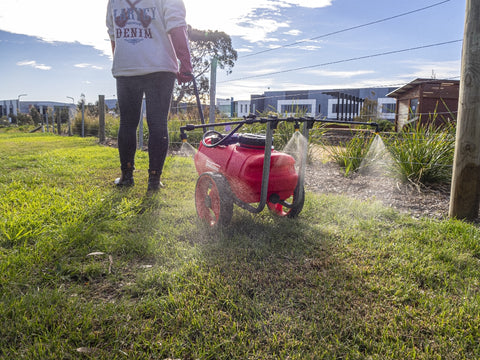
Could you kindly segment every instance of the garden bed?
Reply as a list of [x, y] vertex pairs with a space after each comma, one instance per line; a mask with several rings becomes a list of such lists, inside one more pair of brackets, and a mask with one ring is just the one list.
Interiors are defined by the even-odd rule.
[[405, 184], [391, 178], [379, 176], [373, 176], [357, 174], [351, 174], [347, 177], [343, 175], [342, 170], [338, 165], [332, 162], [323, 162], [320, 160], [315, 160], [306, 167], [305, 189], [313, 192], [344, 195], [363, 200], [372, 199], [380, 201], [385, 205], [396, 209], [402, 212], [409, 213], [415, 217], [420, 217], [445, 218], [448, 214], [450, 191], [450, 187], [445, 184], [436, 184], [421, 188], [409, 183]]

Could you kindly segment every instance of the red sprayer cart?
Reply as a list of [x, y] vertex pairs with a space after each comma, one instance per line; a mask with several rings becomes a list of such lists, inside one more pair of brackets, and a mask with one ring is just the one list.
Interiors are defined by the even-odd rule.
[[[297, 160], [291, 155], [273, 149], [273, 135], [280, 121], [293, 122], [298, 133], [303, 123], [302, 135], [304, 139], [309, 139], [309, 133], [315, 122], [322, 122], [374, 126], [378, 130], [378, 124], [349, 121], [330, 121], [308, 117], [290, 118], [279, 118], [275, 117], [261, 118], [250, 116], [239, 121], [205, 124], [194, 80], [194, 84], [202, 125], [187, 125], [180, 128], [182, 141], [187, 142], [186, 132], [201, 128], [205, 133], [194, 158], [195, 167], [199, 175], [195, 191], [195, 203], [198, 216], [212, 226], [229, 224], [232, 216], [234, 204], [252, 213], [260, 213], [266, 206], [277, 215], [293, 218], [301, 212], [304, 204], [304, 181], [308, 147], [308, 140], [300, 142], [301, 146]], [[266, 130], [265, 135], [238, 133], [242, 126], [255, 123], [265, 124]], [[217, 127], [234, 127], [227, 135], [214, 130]]]

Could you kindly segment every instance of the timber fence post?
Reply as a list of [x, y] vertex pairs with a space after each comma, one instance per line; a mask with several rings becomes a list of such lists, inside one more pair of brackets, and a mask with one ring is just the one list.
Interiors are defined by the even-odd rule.
[[103, 95], [99, 95], [99, 100], [98, 104], [99, 112], [99, 142], [101, 143], [105, 142], [106, 135], [105, 134], [105, 96]]
[[449, 216], [454, 218], [472, 220], [478, 217], [480, 198], [480, 20], [480, 0], [466, 0], [466, 15], [462, 56], [462, 65], [460, 87], [455, 151], [449, 212]]

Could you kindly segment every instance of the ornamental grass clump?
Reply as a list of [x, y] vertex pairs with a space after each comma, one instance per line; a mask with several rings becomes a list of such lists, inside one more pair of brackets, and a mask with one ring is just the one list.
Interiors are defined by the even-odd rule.
[[356, 133], [351, 140], [344, 142], [340, 142], [339, 146], [328, 146], [327, 149], [329, 152], [333, 161], [343, 168], [346, 176], [358, 170], [369, 150], [371, 144], [373, 140], [372, 134]]
[[430, 183], [449, 183], [451, 179], [452, 168], [455, 143], [454, 125], [446, 125], [442, 127], [430, 126], [419, 124], [411, 131], [405, 132], [398, 136], [387, 138], [387, 146], [394, 160], [400, 179], [419, 185]]

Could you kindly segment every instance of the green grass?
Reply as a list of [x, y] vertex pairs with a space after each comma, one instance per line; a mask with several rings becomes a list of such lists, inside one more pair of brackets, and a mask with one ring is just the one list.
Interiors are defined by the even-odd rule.
[[230, 227], [214, 231], [197, 222], [194, 204], [195, 170], [191, 159], [171, 157], [167, 160], [163, 180], [168, 186], [152, 197], [146, 197], [147, 155], [142, 152], [137, 155], [136, 187], [119, 191], [112, 186], [112, 179], [118, 175], [118, 150], [97, 145], [95, 139], [65, 138], [46, 135], [2, 134], [0, 142], [0, 359], [422, 359], [472, 359], [480, 357], [480, 231], [474, 225], [452, 220], [413, 219], [373, 202], [363, 202], [340, 196], [317, 196], [308, 192], [304, 210], [296, 220], [276, 218], [266, 210], [257, 216], [236, 208]]

